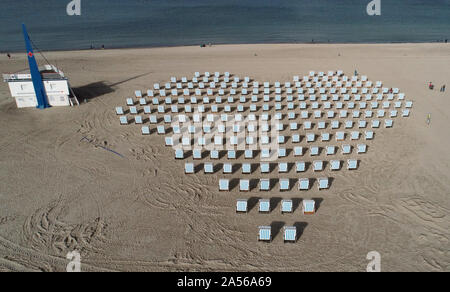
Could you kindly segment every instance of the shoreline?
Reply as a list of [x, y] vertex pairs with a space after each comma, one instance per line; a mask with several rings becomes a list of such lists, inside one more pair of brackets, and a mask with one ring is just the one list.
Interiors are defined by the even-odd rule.
[[[449, 44], [444, 41], [424, 42], [417, 41], [419, 42], [308, 42], [300, 43], [302, 42], [294, 43], [290, 42], [282, 43], [212, 43], [210, 47], [214, 47], [221, 46], [219, 47], [230, 46], [257, 46], [276, 45], [274, 46], [283, 45], [302, 45], [300, 46], [309, 45], [337, 45], [341, 46], [348, 45], [354, 46], [363, 45], [373, 45], [378, 46], [391, 45], [423, 45], [440, 44], [444, 45]], [[206, 47], [200, 47], [201, 43], [196, 45], [171, 45], [149, 46], [123, 46], [125, 47], [118, 46], [101, 48], [97, 48], [91, 49], [92, 48], [78, 49], [67, 49], [45, 50], [42, 51], [35, 49], [36, 52], [74, 52], [97, 51], [125, 50], [148, 49], [180, 48], [191, 48], [195, 47], [204, 48], [209, 48], [208, 44], [205, 43]], [[4, 54], [8, 53], [13, 54], [23, 53], [23, 51], [5, 51], [1, 50], [0, 53]]]

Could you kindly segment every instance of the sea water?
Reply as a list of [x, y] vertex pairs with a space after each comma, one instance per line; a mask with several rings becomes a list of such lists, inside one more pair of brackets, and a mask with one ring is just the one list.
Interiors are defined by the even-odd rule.
[[208, 44], [275, 43], [377, 43], [402, 42], [431, 42], [442, 41], [450, 37], [450, 0], [381, 0], [381, 16], [368, 16], [366, 8], [370, 0], [81, 0], [81, 16], [69, 16], [65, 9], [71, 0], [0, 0], [0, 51], [4, 52], [24, 50], [24, 43], [21, 31], [21, 23], [25, 23], [36, 46], [42, 50], [62, 50], [99, 48], [103, 46], [107, 48], [173, 46]]

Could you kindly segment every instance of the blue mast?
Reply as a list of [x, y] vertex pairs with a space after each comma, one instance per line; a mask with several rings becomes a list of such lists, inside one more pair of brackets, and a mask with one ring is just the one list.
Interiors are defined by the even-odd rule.
[[42, 78], [37, 63], [35, 59], [31, 41], [27, 32], [25, 24], [22, 24], [22, 27], [26, 46], [29, 65], [33, 84], [38, 104], [36, 108], [43, 109], [50, 107], [47, 97]]

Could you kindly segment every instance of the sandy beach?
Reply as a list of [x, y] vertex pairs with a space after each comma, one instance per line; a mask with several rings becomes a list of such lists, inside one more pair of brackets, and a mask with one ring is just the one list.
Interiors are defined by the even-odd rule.
[[[0, 271], [66, 271], [66, 254], [73, 250], [81, 251], [83, 271], [365, 271], [368, 263], [366, 256], [371, 250], [381, 253], [381, 271], [450, 271], [450, 138], [448, 134], [450, 99], [450, 91], [438, 92], [442, 84], [450, 84], [450, 44], [341, 44], [225, 45], [221, 46], [53, 52], [46, 52], [47, 59], [65, 72], [81, 100], [81, 106], [45, 109], [17, 109], [5, 82], [0, 87]], [[398, 87], [414, 105], [410, 117], [396, 120], [395, 128], [378, 131], [357, 171], [332, 172], [332, 188], [318, 192], [316, 187], [306, 192], [291, 191], [281, 193], [276, 190], [266, 193], [254, 191], [244, 195], [235, 189], [230, 192], [218, 192], [218, 182], [222, 173], [184, 175], [184, 162], [175, 160], [173, 150], [164, 145], [164, 137], [156, 135], [141, 136], [139, 125], [121, 126], [114, 110], [116, 106], [125, 106], [125, 98], [133, 95], [136, 89], [146, 91], [155, 83], [165, 84], [172, 76], [193, 76], [194, 72], [229, 72], [242, 78], [248, 76], [261, 82], [291, 81], [294, 75], [307, 75], [309, 71], [342, 70], [351, 77], [355, 69], [373, 81], [382, 80], [385, 87]], [[278, 208], [269, 214], [259, 214], [256, 205], [246, 214], [235, 214], [236, 198], [257, 198], [315, 198], [320, 204], [315, 215], [305, 216], [298, 210], [292, 214], [281, 215]], [[1, 73], [15, 72], [28, 68], [25, 54], [14, 53], [11, 60], [2, 54], [0, 61]], [[300, 225], [301, 235], [296, 243], [284, 244], [279, 230], [282, 225]], [[272, 225], [276, 233], [272, 243], [257, 242], [257, 226]], [[432, 92], [426, 85], [431, 81], [436, 85]], [[299, 177], [292, 169], [287, 176], [291, 178]], [[431, 114], [431, 124], [426, 124], [427, 114]], [[101, 145], [123, 156], [104, 150]], [[239, 172], [230, 177], [237, 178], [243, 175]], [[258, 171], [249, 178], [260, 177]]]

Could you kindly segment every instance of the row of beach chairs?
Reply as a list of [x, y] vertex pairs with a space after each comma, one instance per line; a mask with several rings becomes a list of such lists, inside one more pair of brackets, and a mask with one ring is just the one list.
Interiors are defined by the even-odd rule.
[[[308, 105], [314, 106], [313, 105], [332, 108], [335, 103], [337, 107], [341, 103], [343, 108], [347, 103], [354, 106], [356, 102], [367, 106], [367, 102], [384, 102], [383, 105], [389, 104], [391, 101], [396, 107], [400, 108], [405, 98], [398, 96], [397, 101], [393, 95], [384, 96], [379, 94], [374, 96], [369, 94], [364, 96], [358, 95], [330, 95], [323, 94], [319, 96], [315, 95], [306, 95], [300, 94], [296, 97], [289, 95], [285, 96], [279, 95], [272, 97], [269, 95], [265, 95], [261, 97], [254, 95], [250, 97], [229, 95], [230, 96], [192, 96], [188, 98], [184, 97], [179, 97], [175, 98], [170, 96], [163, 98], [154, 97], [152, 98], [146, 98], [142, 97], [137, 99], [127, 97], [126, 102], [128, 106], [138, 105], [142, 106], [151, 104], [155, 105], [159, 105], [163, 104], [170, 105], [177, 103], [181, 105], [188, 103], [193, 104], [197, 104], [201, 103], [206, 104], [213, 104], [222, 105], [226, 103], [230, 105], [237, 102], [242, 104], [247, 103], [253, 104], [263, 102], [263, 103], [274, 102], [294, 108], [299, 107], [308, 107]], [[410, 104], [412, 107], [412, 102], [405, 102], [406, 107]]]
[[[269, 95], [273, 94], [280, 95], [282, 94], [291, 95], [295, 94], [302, 95], [306, 94], [311, 95], [319, 94], [324, 95], [336, 95], [340, 94], [345, 95], [370, 95], [374, 94], [381, 95], [388, 95], [386, 96], [394, 100], [396, 94], [399, 99], [404, 98], [404, 94], [387, 88], [350, 87], [333, 87], [333, 84], [327, 83], [326, 87], [322, 87], [319, 83], [315, 87], [310, 84], [306, 84], [306, 87], [287, 88], [283, 90], [282, 88], [276, 88], [272, 89], [268, 88], [249, 88], [244, 84], [245, 87], [239, 88], [233, 84], [230, 89], [225, 83], [223, 83], [217, 87], [214, 83], [209, 84], [209, 87], [204, 85], [203, 83], [199, 83], [198, 89], [193, 87], [195, 86], [190, 85], [186, 88], [166, 89], [153, 90], [149, 89], [146, 93], [146, 97], [165, 97], [170, 96], [174, 97], [183, 96], [187, 97], [192, 95], [197, 96], [201, 96], [205, 94], [209, 96], [217, 95], [224, 96], [228, 94], [232, 96], [237, 95], [261, 95], [259, 94]], [[143, 92], [139, 90], [135, 90], [135, 98], [144, 98]]]
[[[209, 152], [209, 158], [217, 160], [221, 157], [220, 150], [212, 150], [204, 151], [200, 149], [187, 150], [181, 149], [175, 149], [175, 159], [182, 160], [190, 157], [190, 152], [192, 152], [192, 159], [199, 160], [208, 157]], [[286, 148], [268, 149], [270, 148], [262, 148], [260, 151], [260, 159], [267, 159], [275, 157], [280, 158], [288, 157], [288, 152]], [[314, 146], [308, 147], [295, 147], [291, 150], [294, 157], [304, 156], [309, 148], [310, 156], [320, 156], [323, 147]], [[247, 149], [245, 150], [224, 150], [226, 153], [226, 158], [230, 160], [237, 159], [237, 151], [244, 151], [244, 159], [255, 159], [256, 150]], [[341, 154], [350, 155], [355, 147], [349, 144], [341, 145]], [[335, 146], [327, 146], [324, 148], [327, 156], [332, 155], [337, 155], [339, 147]], [[364, 144], [357, 144], [356, 149], [356, 154], [363, 154], [367, 152], [368, 145]]]
[[[295, 170], [297, 173], [302, 172], [306, 172], [309, 164], [311, 164], [314, 172], [323, 171], [327, 162], [331, 171], [336, 171], [341, 170], [343, 163], [339, 160], [324, 161], [320, 160], [317, 160], [312, 162], [298, 161], [294, 163], [280, 162], [271, 164], [265, 162], [261, 162], [258, 164], [242, 163], [244, 164], [233, 164], [229, 163], [217, 164], [206, 162], [196, 166], [200, 166], [205, 174], [213, 174], [217, 172], [221, 169], [223, 174], [232, 174], [241, 168], [242, 174], [250, 174], [255, 171], [259, 167], [261, 174], [271, 173], [271, 169], [273, 169], [276, 165], [278, 169], [278, 173], [288, 173], [290, 170], [290, 165], [295, 165]], [[185, 163], [185, 174], [194, 174], [196, 171], [196, 167], [194, 163]], [[346, 164], [348, 170], [356, 170], [358, 167], [358, 160], [354, 159], [349, 159]]]
[[[297, 228], [297, 226], [283, 226], [283, 239], [284, 243], [293, 243], [297, 242], [299, 234]], [[258, 241], [265, 242], [272, 242], [273, 238], [272, 237], [273, 235], [271, 226], [259, 226], [258, 229]]]
[[[199, 131], [206, 133], [216, 132], [221, 133], [233, 132], [237, 133], [246, 130], [250, 133], [261, 131], [262, 132], [268, 132], [272, 130], [283, 131], [295, 131], [300, 129], [311, 130], [316, 127], [320, 130], [324, 130], [329, 128], [335, 130], [340, 129], [342, 125], [346, 129], [351, 129], [355, 128], [364, 129], [368, 127], [378, 128], [382, 125], [379, 119], [384, 117], [395, 118], [398, 116], [397, 112], [393, 113], [391, 112], [387, 115], [386, 111], [376, 112], [376, 119], [371, 121], [363, 120], [354, 121], [353, 119], [364, 118], [373, 118], [375, 114], [371, 111], [365, 113], [363, 117], [354, 114], [344, 117], [344, 114], [338, 118], [351, 118], [352, 120], [341, 121], [337, 120], [326, 121], [322, 120], [317, 121], [305, 120], [302, 122], [295, 121], [289, 118], [286, 124], [282, 122], [283, 117], [279, 115], [274, 115], [269, 125], [269, 116], [260, 116], [260, 122], [256, 121], [256, 115], [255, 118], [248, 116], [245, 122], [241, 114], [235, 115], [233, 120], [229, 119], [229, 115], [219, 117], [214, 115], [208, 115], [204, 120], [201, 114], [194, 114], [191, 121], [186, 115], [178, 115], [173, 118], [172, 115], [165, 115], [159, 119], [157, 115], [150, 115], [145, 119], [140, 115], [131, 116], [131, 121], [127, 115], [120, 116], [119, 120], [121, 124], [129, 124], [133, 119], [136, 124], [143, 124], [147, 122], [151, 124], [170, 124], [176, 128], [174, 132], [185, 130], [186, 132], [195, 133]], [[384, 119], [384, 126], [388, 128], [393, 126], [393, 119]]]
[[[305, 178], [294, 179], [282, 178], [278, 179], [279, 183], [279, 191], [289, 191], [293, 189], [296, 184], [299, 191], [307, 191], [311, 189], [314, 182], [317, 181], [317, 186], [319, 191], [328, 189], [330, 185], [330, 178], [323, 177], [315, 179]], [[249, 179], [239, 179], [238, 187], [240, 192], [249, 192], [256, 188], [256, 190], [259, 181], [259, 191], [271, 191], [270, 179], [251, 180]], [[230, 179], [219, 179], [219, 191], [230, 191]]]
[[[248, 131], [249, 135], [245, 134], [245, 127], [236, 127], [232, 130], [227, 130], [219, 125], [219, 129], [215, 129], [209, 125], [205, 125], [201, 127], [190, 126], [186, 128], [182, 128], [176, 125], [167, 128], [163, 125], [158, 125], [154, 128], [159, 135], [164, 135], [173, 132], [174, 135], [183, 135], [182, 145], [196, 145], [192, 142], [190, 135], [198, 135], [197, 145], [202, 146], [210, 144], [216, 144], [217, 146], [229, 144], [234, 145], [244, 144], [251, 145], [255, 145], [259, 143], [263, 145], [274, 144], [286, 144], [290, 138], [292, 143], [299, 143], [305, 138], [306, 142], [311, 143], [315, 142], [320, 139], [323, 143], [330, 141], [334, 135], [336, 141], [345, 141], [346, 139], [355, 140], [363, 139], [368, 140], [372, 140], [374, 135], [374, 131], [365, 131], [364, 133], [357, 131], [345, 132], [347, 131], [339, 131], [333, 134], [327, 132], [323, 132], [319, 134], [311, 133], [306, 133], [305, 135], [295, 134], [286, 136], [284, 135], [268, 135], [263, 133], [269, 133], [269, 130], [261, 129], [260, 131], [262, 134], [257, 137], [257, 129]], [[181, 137], [177, 140], [172, 137], [166, 137], [166, 145], [171, 146], [178, 145]], [[150, 135], [152, 132], [150, 126], [142, 126], [141, 131], [142, 135]], [[372, 120], [371, 127], [375, 129], [379, 128], [381, 123], [379, 120]], [[384, 120], [384, 127], [389, 128], [393, 127], [393, 120]], [[128, 124], [129, 120], [125, 117], [121, 122], [122, 126]], [[360, 129], [365, 128], [366, 122], [360, 120]], [[312, 130], [313, 128], [305, 125], [304, 130]], [[135, 119], [135, 124], [141, 124], [144, 122]], [[296, 125], [294, 130], [292, 126], [290, 131], [299, 130]], [[281, 127], [277, 127], [277, 131], [283, 131]], [[364, 126], [361, 127], [361, 122], [364, 122]], [[240, 132], [236, 132], [236, 129], [240, 129]], [[318, 129], [322, 129], [320, 125]]]
[[[272, 137], [263, 135], [259, 137], [251, 136], [235, 136], [223, 137], [222, 135], [218, 135], [207, 137], [200, 135], [193, 137], [187, 133], [187, 135], [166, 137], [165, 140], [166, 146], [175, 146], [175, 148], [189, 148], [189, 149], [206, 146], [234, 146], [239, 147], [245, 145], [250, 146], [246, 148], [252, 149], [257, 147], [251, 147], [254, 146], [259, 145], [263, 148], [271, 146], [285, 145], [290, 137], [280, 136]], [[303, 137], [305, 137], [306, 142], [310, 143], [317, 142], [321, 136], [321, 142], [329, 142], [332, 135], [334, 135], [336, 141], [346, 141], [347, 136], [352, 141], [360, 140], [362, 136], [361, 132], [355, 131], [349, 132], [349, 133], [340, 131], [335, 133], [336, 134], [322, 133], [320, 136], [313, 133], [308, 133], [304, 136], [298, 134], [291, 136], [292, 143], [300, 143]], [[372, 140], [374, 136], [374, 131], [366, 131], [363, 136], [365, 140]], [[300, 152], [302, 147], [294, 147], [294, 152], [297, 153], [297, 148]], [[334, 146], [330, 145], [329, 147], [330, 151]], [[315, 146], [310, 146], [311, 150]]]
[[[223, 110], [225, 112], [232, 112], [235, 110], [239, 112], [245, 112], [248, 110], [251, 112], [257, 112], [261, 111], [265, 112], [274, 111], [281, 111], [286, 109], [295, 112], [290, 113], [294, 119], [296, 114], [295, 110], [299, 110], [303, 111], [308, 109], [315, 110], [323, 109], [328, 110], [332, 109], [341, 110], [345, 109], [352, 110], [359, 108], [361, 111], [370, 108], [373, 110], [381, 108], [387, 110], [392, 108], [396, 110], [401, 108], [408, 109], [412, 108], [413, 103], [410, 101], [403, 103], [401, 101], [392, 103], [388, 101], [382, 102], [375, 101], [371, 102], [350, 102], [346, 103], [340, 102], [333, 103], [329, 102], [314, 102], [310, 103], [304, 102], [290, 102], [286, 104], [278, 102], [273, 103], [265, 102], [259, 105], [255, 104], [251, 104], [247, 106], [243, 104], [231, 105], [233, 104], [201, 104], [193, 106], [194, 105], [175, 104], [155, 105], [141, 105], [137, 106], [133, 105], [128, 105], [129, 114], [138, 114], [139, 112], [150, 113], [154, 112], [163, 113], [170, 111], [173, 113], [177, 113], [183, 111], [191, 113], [196, 111], [200, 113], [204, 113], [209, 109], [213, 112], [217, 113]], [[124, 114], [125, 112], [124, 108], [120, 106], [115, 109], [117, 114]]]
[[[210, 133], [216, 131], [220, 133], [234, 132], [246, 130], [251, 133], [259, 131], [264, 132], [268, 132], [272, 130], [283, 131], [295, 131], [300, 130], [300, 125], [305, 130], [312, 130], [316, 125], [318, 130], [325, 130], [328, 128], [335, 130], [340, 129], [342, 124], [345, 129], [352, 129], [356, 127], [360, 129], [364, 129], [370, 126], [372, 128], [378, 128], [382, 125], [380, 119], [386, 117], [386, 111], [376, 113], [376, 119], [370, 121], [362, 120], [355, 121], [351, 120], [341, 121], [334, 120], [330, 121], [319, 121], [315, 122], [307, 120], [301, 123], [292, 120], [287, 124], [280, 122], [279, 117], [277, 117], [269, 124], [267, 119], [262, 118], [259, 126], [255, 120], [243, 121], [240, 119], [232, 121], [228, 121], [228, 117], [226, 117], [227, 121], [222, 120], [218, 121], [201, 120], [199, 115], [193, 117], [193, 121], [174, 119], [169, 115], [159, 118], [155, 115], [149, 115], [148, 119], [140, 115], [132, 116], [131, 119], [126, 115], [119, 116], [120, 125], [126, 125], [134, 121], [135, 124], [143, 124], [147, 122], [151, 124], [170, 124], [174, 129], [174, 133], [179, 133], [184, 130], [194, 133], [201, 130], [205, 133]], [[389, 113], [388, 118], [383, 120], [385, 128], [391, 128], [394, 122], [391, 118], [397, 117], [397, 113]], [[373, 112], [365, 113], [364, 117], [357, 117], [352, 115], [351, 119], [366, 118], [374, 118]], [[338, 118], [349, 118], [347, 113], [347, 115], [342, 114]], [[409, 116], [409, 112], [403, 115], [404, 117]], [[202, 125], [198, 124], [205, 123]], [[164, 127], [164, 125], [159, 126]]]
[[[316, 204], [315, 200], [305, 199], [301, 201], [301, 210], [304, 215], [311, 215], [315, 214], [316, 210]], [[266, 214], [273, 212], [272, 206], [271, 199], [264, 199], [262, 198], [258, 200], [258, 212]], [[282, 199], [280, 205], [280, 210], [282, 214], [290, 213], [294, 213], [294, 200], [290, 199]], [[236, 202], [236, 213], [249, 213], [249, 199], [238, 199]]]
[[[241, 79], [237, 76], [231, 76], [230, 72], [225, 72], [223, 75], [219, 72], [215, 72], [213, 76], [210, 72], [205, 72], [202, 76], [199, 72], [195, 72], [194, 76], [190, 79], [186, 77], [182, 77], [179, 79], [176, 77], [171, 77], [169, 82], [164, 85], [167, 88], [172, 84], [205, 83], [213, 82], [218, 83], [222, 81], [224, 83], [252, 83], [254, 87], [259, 87], [259, 82], [254, 81], [249, 77], [247, 76]], [[297, 75], [292, 78], [293, 82], [312, 82], [316, 83], [326, 81], [353, 83], [368, 83], [368, 86], [373, 86], [372, 82], [368, 80], [367, 76], [347, 76], [342, 73], [335, 73], [330, 71], [326, 75], [323, 71], [313, 75], [305, 76], [301, 78]], [[275, 87], [283, 87], [289, 88], [291, 85], [290, 81], [283, 83], [277, 81], [272, 83], [263, 81], [264, 87], [270, 87], [271, 83]], [[154, 89], [159, 89], [163, 86], [156, 82], [153, 86]], [[383, 82], [377, 81], [375, 84], [376, 87], [381, 87]]]

